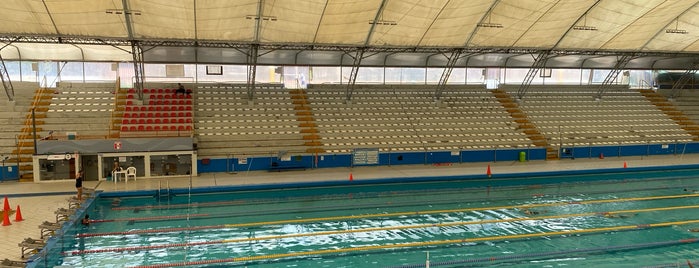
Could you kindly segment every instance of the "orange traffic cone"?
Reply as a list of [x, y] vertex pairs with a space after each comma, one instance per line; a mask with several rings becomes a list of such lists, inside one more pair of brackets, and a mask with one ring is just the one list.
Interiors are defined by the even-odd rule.
[[488, 164], [486, 173], [488, 177], [491, 177], [492, 176], [491, 169], [490, 165]]
[[353, 181], [353, 176], [351, 172], [349, 175], [349, 181]]
[[16, 212], [15, 217], [16, 215], [15, 220], [16, 222], [23, 221], [23, 219], [21, 213], [20, 207], [18, 204], [17, 207]]
[[11, 225], [9, 218], [9, 210], [5, 210], [4, 212], [3, 210], [3, 221], [2, 226], [7, 226]]
[[627, 163], [628, 162], [624, 161], [623, 166], [623, 168], [627, 168]]
[[4, 206], [3, 211], [7, 211], [9, 212], [11, 210], [8, 199], [5, 195], [4, 200]]

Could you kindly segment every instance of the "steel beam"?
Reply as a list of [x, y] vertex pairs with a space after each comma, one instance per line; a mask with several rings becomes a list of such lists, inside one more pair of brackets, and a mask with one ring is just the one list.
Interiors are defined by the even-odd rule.
[[538, 73], [540, 69], [544, 68], [547, 60], [550, 58], [551, 52], [546, 50], [544, 51], [540, 51], [538, 55], [533, 59], [536, 59], [528, 71], [523, 82], [521, 83], [516, 96], [518, 99], [522, 99], [525, 95], [532, 82]]
[[6, 66], [4, 60], [0, 54], [0, 80], [2, 80], [3, 87], [5, 90], [7, 96], [9, 101], [14, 101], [14, 91], [9, 74], [8, 74]]
[[133, 63], [134, 65], [134, 88], [137, 93], [139, 100], [143, 100], [144, 73], [143, 50], [140, 43], [137, 41], [132, 41], [131, 43]]
[[462, 54], [462, 50], [458, 49], [452, 51], [447, 57], [448, 61], [442, 73], [435, 92], [435, 100], [440, 100], [443, 92], [446, 87], [449, 78], [457, 62], [460, 58]]
[[247, 63], [248, 67], [247, 76], [247, 81], [246, 85], [247, 89], [247, 97], [250, 102], [254, 99], [256, 73], [259, 45], [254, 44], [249, 46], [249, 50], [247, 54]]
[[601, 99], [603, 95], [607, 88], [615, 82], [619, 74], [630, 61], [635, 58], [633, 55], [622, 55], [618, 57], [618, 58], [613, 68], [610, 72], [605, 78], [602, 84], [598, 88], [597, 92], [594, 97], [597, 99]]
[[351, 103], [353, 93], [358, 72], [365, 50], [363, 49], [358, 49], [355, 53], [351, 72], [349, 78], [348, 84], [346, 89], [345, 96], [346, 100], [344, 101], [347, 103]]

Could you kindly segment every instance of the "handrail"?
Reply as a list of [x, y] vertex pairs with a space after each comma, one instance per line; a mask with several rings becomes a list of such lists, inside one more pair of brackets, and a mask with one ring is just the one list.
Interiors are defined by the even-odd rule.
[[[112, 136], [112, 131], [114, 130], [115, 122], [115, 117], [117, 112], [118, 104], [118, 99], [120, 87], [120, 77], [117, 77], [114, 90], [114, 99], [112, 111], [110, 117], [109, 127], [108, 132], [108, 137], [106, 138], [111, 138]], [[118, 133], [120, 134], [120, 130]]]

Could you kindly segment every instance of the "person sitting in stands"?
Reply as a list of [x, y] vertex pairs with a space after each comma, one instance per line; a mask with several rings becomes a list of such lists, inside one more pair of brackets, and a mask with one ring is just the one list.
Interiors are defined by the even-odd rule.
[[187, 93], [187, 92], [184, 86], [180, 83], [178, 83], [178, 87], [176, 91], [175, 90], [175, 94], [181, 94], [179, 93], [183, 94], [183, 95]]

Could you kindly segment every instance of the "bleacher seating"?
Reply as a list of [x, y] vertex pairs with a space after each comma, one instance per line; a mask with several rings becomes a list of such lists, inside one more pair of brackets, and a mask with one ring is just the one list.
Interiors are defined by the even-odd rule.
[[309, 98], [323, 143], [329, 152], [341, 152], [346, 153], [356, 148], [377, 148], [381, 151], [417, 151], [507, 148], [531, 146], [531, 141], [522, 133], [517, 131], [509, 115], [488, 91], [481, 87], [449, 87], [443, 94], [442, 102], [437, 104], [434, 100], [435, 89], [428, 86], [362, 86], [357, 87], [353, 93], [351, 104], [345, 104], [345, 88], [338, 86], [319, 86], [307, 90]]
[[200, 155], [215, 156], [226, 156], [231, 154], [256, 156], [263, 155], [277, 155], [281, 152], [291, 153], [298, 152], [305, 152], [304, 142], [298, 124], [289, 92], [280, 85], [257, 85], [253, 100], [248, 100], [246, 85], [229, 85], [214, 85], [200, 86], [193, 94], [197, 103], [196, 110], [195, 130], [198, 141], [198, 150]]
[[[692, 136], [635, 90], [630, 89], [626, 86], [617, 86], [605, 91], [601, 100], [593, 97], [598, 91], [598, 86], [536, 86], [532, 85], [523, 99], [519, 104], [521, 108], [552, 144], [566, 147], [575, 146], [664, 143], [686, 142], [692, 140]], [[516, 93], [517, 87], [508, 87], [504, 89], [512, 94]]]
[[122, 136], [131, 137], [162, 136], [190, 136], [193, 130], [193, 104], [191, 94], [175, 94], [175, 89], [169, 88], [147, 88], [143, 90], [143, 102], [138, 102], [135, 90], [131, 89], [127, 91], [126, 99], [120, 127]]

